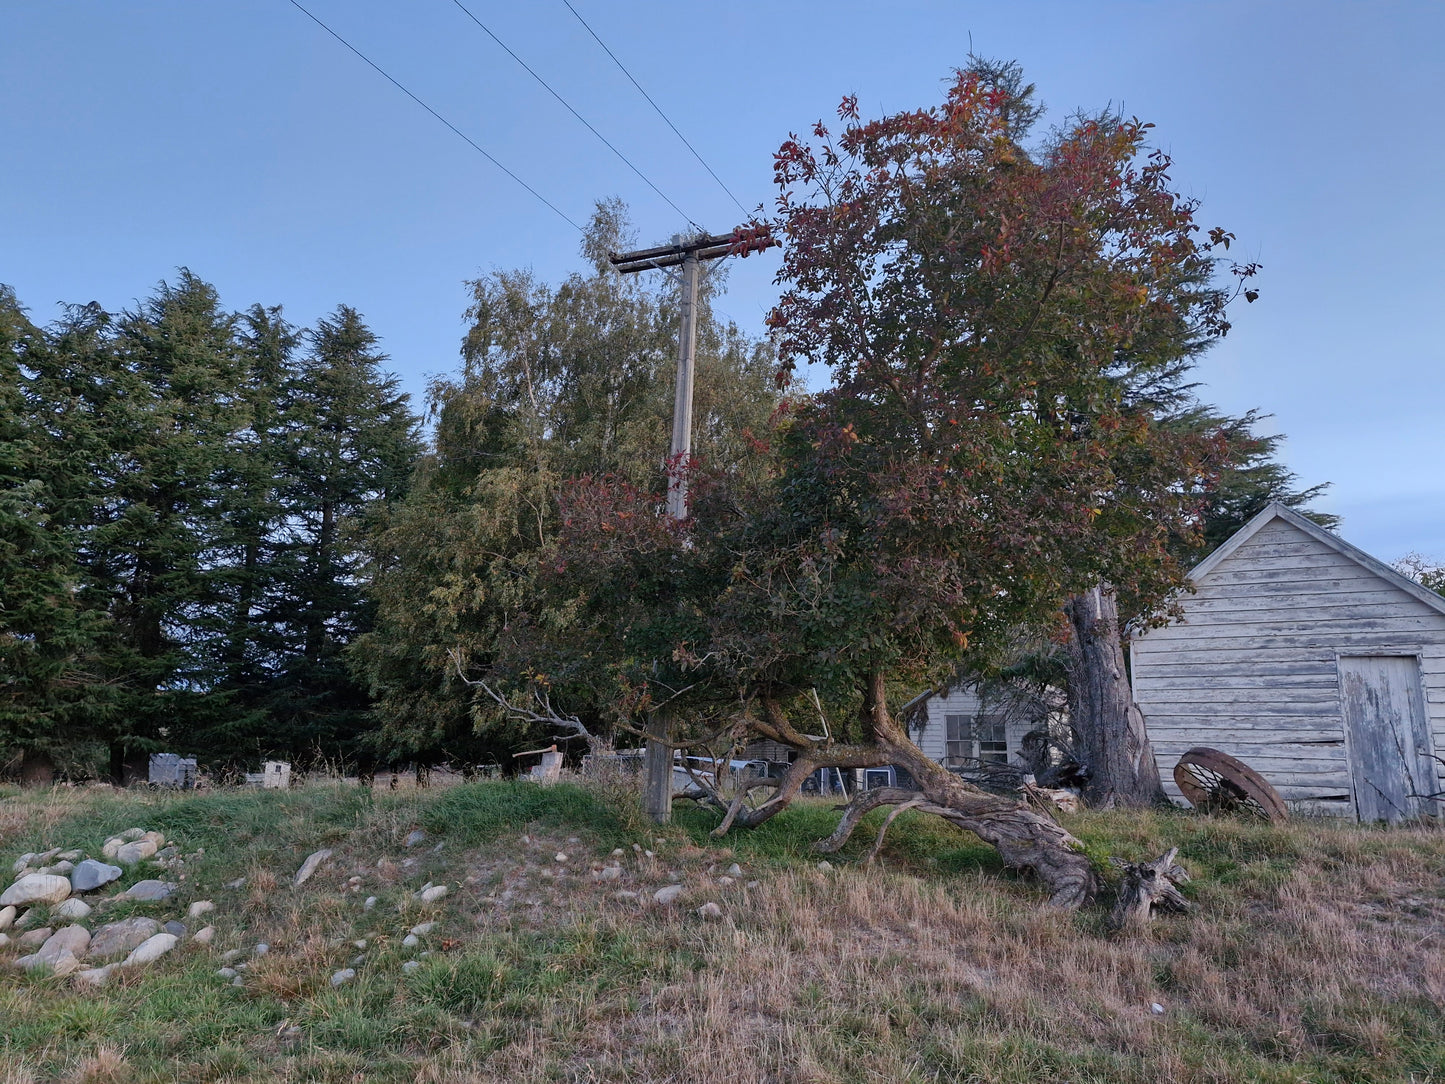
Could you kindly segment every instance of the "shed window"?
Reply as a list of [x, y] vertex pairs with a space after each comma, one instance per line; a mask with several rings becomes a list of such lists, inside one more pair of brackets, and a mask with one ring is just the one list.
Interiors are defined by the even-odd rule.
[[948, 759], [978, 762], [1007, 763], [1008, 752], [1004, 716], [995, 714], [981, 714], [973, 716], [949, 714], [945, 716], [946, 732], [946, 755]]

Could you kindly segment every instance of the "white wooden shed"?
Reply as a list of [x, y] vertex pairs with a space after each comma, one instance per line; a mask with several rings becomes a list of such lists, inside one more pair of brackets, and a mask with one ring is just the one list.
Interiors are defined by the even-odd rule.
[[1209, 746], [1238, 757], [1264, 776], [1296, 810], [1389, 821], [1444, 812], [1440, 767], [1436, 754], [1445, 751], [1445, 600], [1282, 504], [1271, 504], [1190, 573], [1196, 592], [1182, 597], [1183, 621], [1136, 636], [1130, 648], [1134, 695], [1144, 714], [1166, 788], [1178, 800], [1171, 772], [1180, 755], [1193, 746]]

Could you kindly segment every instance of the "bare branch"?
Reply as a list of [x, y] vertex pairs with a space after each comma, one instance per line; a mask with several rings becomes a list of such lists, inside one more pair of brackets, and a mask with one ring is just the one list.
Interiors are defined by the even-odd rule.
[[880, 828], [873, 846], [864, 862], [865, 867], [871, 864], [881, 849], [888, 829], [896, 818], [905, 811], [916, 807], [922, 803], [922, 797], [920, 796], [895, 807], [888, 815], [884, 823]]
[[574, 738], [581, 738], [588, 742], [589, 749], [596, 749], [598, 740], [576, 716], [563, 715], [552, 706], [549, 697], [538, 688], [532, 688], [533, 697], [542, 711], [536, 711], [512, 703], [482, 680], [468, 678], [463, 670], [460, 650], [453, 648], [448, 653], [452, 660], [458, 676], [466, 685], [480, 689], [504, 711], [510, 718], [525, 722], [564, 727], [573, 733], [553, 736], [551, 740], [570, 740]]

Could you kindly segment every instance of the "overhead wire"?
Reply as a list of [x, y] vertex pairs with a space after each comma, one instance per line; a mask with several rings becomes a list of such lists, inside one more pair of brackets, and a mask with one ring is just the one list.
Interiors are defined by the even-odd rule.
[[685, 220], [696, 229], [702, 232], [702, 228], [688, 215], [625, 155], [579, 112], [557, 91], [504, 42], [460, 0], [451, 1], [544, 88], [662, 199]]
[[396, 79], [349, 42], [335, 30], [296, 0], [289, 0], [289, 2], [379, 74], [458, 136], [495, 166], [580, 233], [585, 233], [584, 229], [543, 195]]
[[652, 107], [745, 216], [749, 214], [748, 210], [649, 94], [627, 68], [576, 9], [569, 0], [561, 0], [564, 4]]

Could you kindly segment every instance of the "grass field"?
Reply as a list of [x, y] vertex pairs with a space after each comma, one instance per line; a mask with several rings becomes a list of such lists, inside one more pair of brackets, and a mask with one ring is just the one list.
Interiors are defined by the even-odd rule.
[[[132, 826], [163, 831], [187, 857], [180, 894], [162, 904], [114, 903], [97, 908], [88, 925], [134, 913], [181, 919], [192, 900], [214, 900], [215, 943], [186, 946], [97, 990], [5, 967], [14, 947], [0, 950], [0, 1081], [494, 1081], [882, 1082], [1445, 1081], [1445, 833], [1434, 827], [1388, 830], [1302, 821], [1281, 828], [1184, 814], [1081, 814], [1067, 821], [1093, 854], [1142, 859], [1178, 844], [1196, 910], [1157, 922], [1144, 934], [1107, 937], [1099, 909], [1071, 916], [1046, 909], [1038, 888], [1002, 869], [993, 851], [935, 819], [905, 813], [873, 867], [856, 864], [873, 839], [866, 826], [827, 870], [808, 849], [837, 819], [826, 803], [803, 803], [756, 832], [710, 841], [713, 815], [688, 808], [661, 834], [642, 823], [624, 798], [573, 787], [483, 782], [428, 791], [379, 792], [337, 785], [170, 796], [105, 790], [0, 791], [0, 871], [23, 852], [74, 846], [96, 854], [106, 836]], [[290, 885], [301, 860], [322, 846], [335, 853], [306, 886]], [[218, 976], [225, 954], [240, 951], [243, 986]], [[656, 905], [652, 893], [678, 877], [684, 889], [675, 905]], [[427, 881], [450, 887], [444, 900], [422, 905], [414, 895]], [[334, 989], [329, 978], [361, 955], [354, 980]], [[414, 947], [401, 944], [409, 928], [437, 923]], [[622, 872], [604, 881], [592, 871], [615, 861]], [[409, 849], [403, 841], [417, 827], [429, 838]], [[705, 902], [718, 903], [721, 918], [697, 913]], [[137, 868], [114, 887], [157, 873]], [[744, 876], [725, 882], [734, 861]]]

